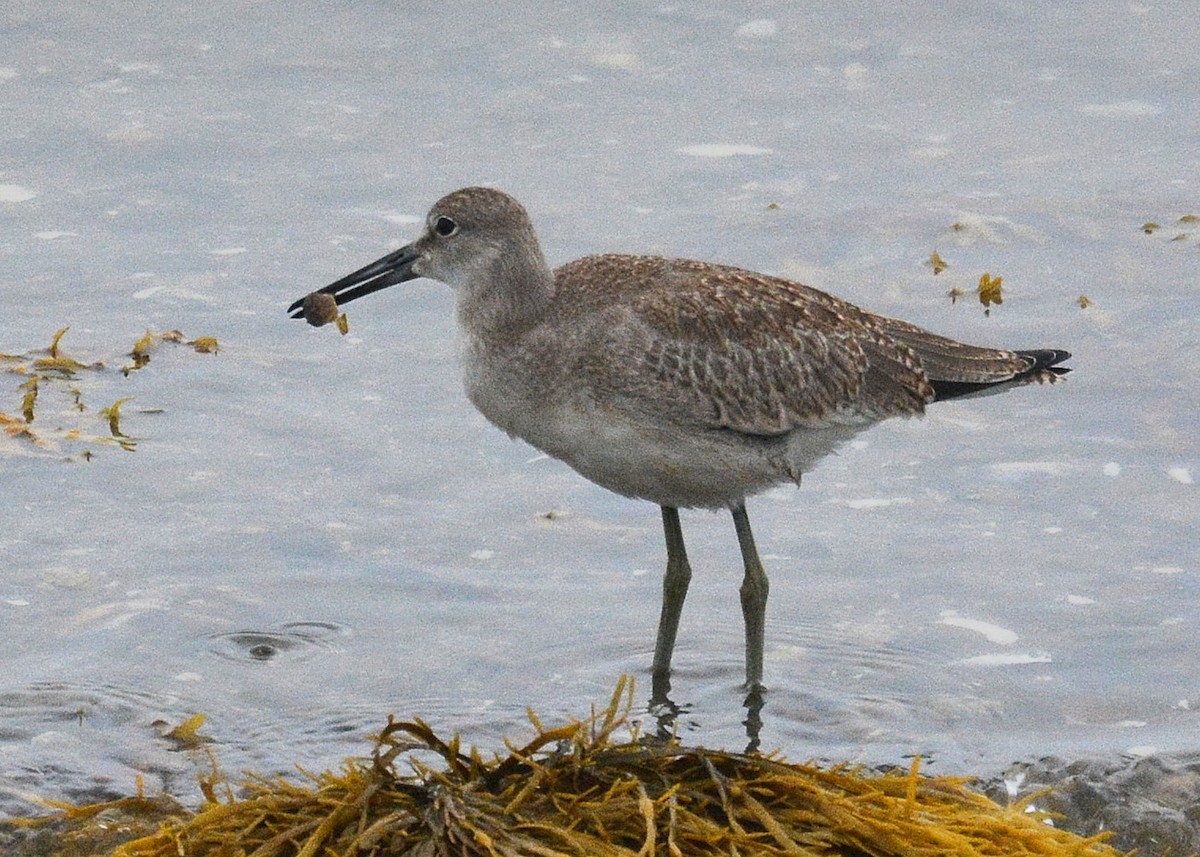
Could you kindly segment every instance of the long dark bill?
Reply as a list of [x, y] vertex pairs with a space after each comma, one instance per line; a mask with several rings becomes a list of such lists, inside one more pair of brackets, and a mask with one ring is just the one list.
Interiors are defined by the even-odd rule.
[[[413, 279], [419, 276], [412, 271], [412, 264], [419, 258], [419, 254], [413, 250], [412, 245], [407, 245], [317, 291], [332, 295], [339, 306], [384, 288]], [[304, 297], [289, 305], [288, 312], [292, 318], [304, 318], [303, 306]]]

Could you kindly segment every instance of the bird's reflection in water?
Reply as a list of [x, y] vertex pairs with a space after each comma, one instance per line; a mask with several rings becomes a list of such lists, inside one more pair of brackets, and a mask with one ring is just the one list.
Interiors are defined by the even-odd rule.
[[[654, 673], [652, 679], [652, 694], [648, 704], [648, 712], [656, 721], [655, 739], [663, 741], [669, 740], [677, 736], [679, 729], [679, 718], [689, 713], [692, 707], [688, 704], [680, 705], [670, 698], [671, 684], [668, 674]], [[762, 686], [754, 686], [747, 694], [743, 701], [747, 716], [743, 722], [746, 730], [747, 744], [744, 752], [749, 754], [758, 752], [761, 742], [760, 735], [763, 722], [761, 714], [765, 704]]]
[[763, 689], [759, 686], [755, 686], [748, 693], [743, 702], [747, 715], [743, 723], [746, 729], [748, 742], [745, 752], [749, 754], [758, 752], [760, 744], [760, 733], [763, 722], [761, 715], [765, 702], [763, 695]]

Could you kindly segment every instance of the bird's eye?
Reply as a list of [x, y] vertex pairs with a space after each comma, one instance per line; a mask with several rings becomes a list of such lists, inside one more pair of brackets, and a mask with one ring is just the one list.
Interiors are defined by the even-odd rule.
[[435, 221], [434, 228], [437, 234], [443, 237], [448, 237], [456, 233], [459, 227], [456, 221], [448, 217], [441, 216]]

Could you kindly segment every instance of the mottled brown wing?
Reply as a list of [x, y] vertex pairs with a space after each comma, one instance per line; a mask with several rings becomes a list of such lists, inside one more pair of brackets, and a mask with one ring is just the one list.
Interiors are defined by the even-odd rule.
[[832, 420], [874, 420], [897, 413], [919, 413], [933, 394], [911, 349], [888, 338], [868, 314], [825, 293], [792, 282], [726, 267], [648, 257], [589, 257], [591, 275], [610, 258], [614, 261], [604, 289], [613, 328], [606, 338], [613, 350], [601, 350], [594, 372], [622, 374], [611, 379], [613, 389], [636, 390], [682, 421], [756, 435], [779, 435], [798, 428], [818, 426]]

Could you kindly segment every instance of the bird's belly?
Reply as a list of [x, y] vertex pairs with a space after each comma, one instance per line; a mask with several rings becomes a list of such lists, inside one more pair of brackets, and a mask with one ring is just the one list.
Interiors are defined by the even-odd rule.
[[801, 475], [857, 430], [840, 426], [771, 438], [749, 436], [726, 430], [661, 423], [636, 413], [598, 404], [580, 396], [572, 400], [519, 402], [495, 389], [467, 389], [478, 410], [501, 429], [565, 463], [591, 481], [618, 494], [679, 508], [730, 508], [754, 494], [781, 483], [798, 482]]

